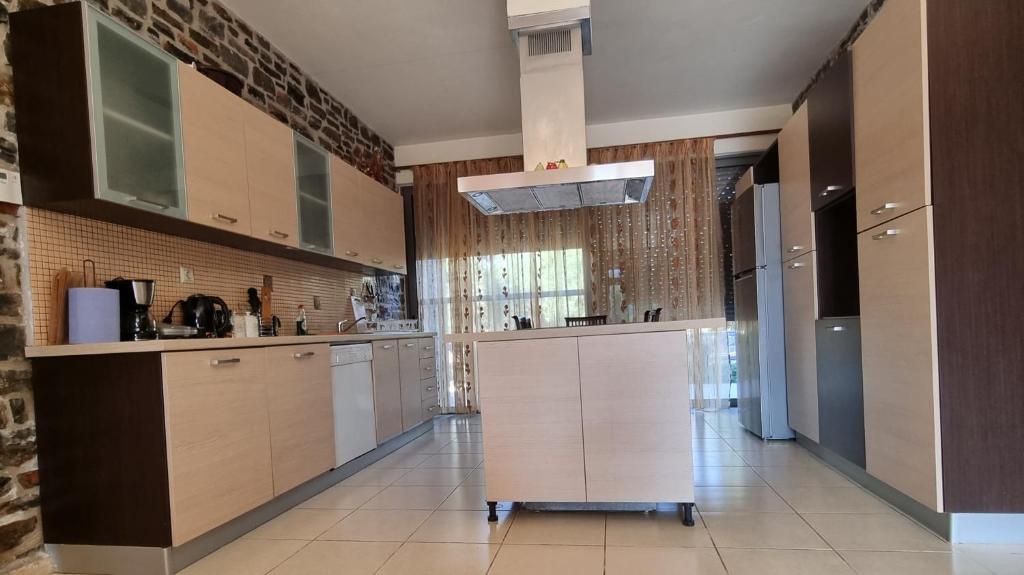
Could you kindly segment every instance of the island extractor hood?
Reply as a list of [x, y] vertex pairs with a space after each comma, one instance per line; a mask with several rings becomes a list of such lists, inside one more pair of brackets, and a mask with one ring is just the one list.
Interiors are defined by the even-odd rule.
[[[594, 206], [639, 203], [646, 201], [654, 175], [654, 160], [595, 165], [587, 165], [586, 133], [582, 60], [589, 51], [590, 9], [589, 0], [508, 0], [507, 5], [509, 27], [517, 41], [520, 59], [524, 165], [530, 171], [458, 178], [458, 191], [484, 214], [492, 215], [566, 209]], [[563, 160], [569, 168], [533, 170], [536, 165], [543, 167]]]

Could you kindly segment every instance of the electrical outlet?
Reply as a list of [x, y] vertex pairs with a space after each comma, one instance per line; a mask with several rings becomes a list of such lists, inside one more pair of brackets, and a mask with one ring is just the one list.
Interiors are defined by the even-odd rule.
[[21, 205], [23, 201], [21, 189], [20, 176], [18, 172], [5, 169], [0, 169], [0, 201], [17, 205]]
[[313, 299], [313, 306], [315, 310], [321, 310], [321, 300], [320, 296], [314, 296]]
[[194, 273], [192, 269], [184, 266], [180, 266], [179, 271], [180, 283], [194, 283]]

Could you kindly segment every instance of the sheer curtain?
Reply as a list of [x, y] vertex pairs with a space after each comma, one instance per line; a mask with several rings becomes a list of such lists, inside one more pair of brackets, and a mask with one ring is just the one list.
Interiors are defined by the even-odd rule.
[[[713, 139], [701, 139], [599, 149], [589, 152], [592, 164], [653, 158], [656, 168], [655, 182], [647, 204], [485, 217], [457, 194], [457, 177], [522, 171], [522, 158], [511, 157], [414, 166], [414, 200], [419, 312], [423, 328], [443, 334], [514, 329], [512, 315], [531, 317], [536, 328], [564, 325], [564, 317], [594, 314], [609, 315], [609, 322], [641, 321], [645, 310], [662, 307], [662, 321], [724, 317], [721, 234], [714, 192]], [[447, 392], [441, 395], [445, 412], [471, 412], [476, 410], [470, 346], [447, 346], [447, 352], [440, 354], [438, 369], [447, 376]], [[700, 361], [690, 361], [696, 406], [707, 407], [706, 398], [718, 391], [718, 335], [697, 333], [689, 353], [700, 355]]]

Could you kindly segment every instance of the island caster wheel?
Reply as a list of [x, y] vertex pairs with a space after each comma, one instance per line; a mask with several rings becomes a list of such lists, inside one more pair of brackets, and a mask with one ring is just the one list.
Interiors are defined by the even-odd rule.
[[686, 526], [691, 527], [695, 525], [695, 522], [693, 516], [693, 511], [694, 503], [683, 503], [683, 519], [682, 523]]
[[494, 523], [498, 521], [497, 508], [497, 502], [487, 502], [488, 507], [489, 511], [488, 518], [488, 522]]

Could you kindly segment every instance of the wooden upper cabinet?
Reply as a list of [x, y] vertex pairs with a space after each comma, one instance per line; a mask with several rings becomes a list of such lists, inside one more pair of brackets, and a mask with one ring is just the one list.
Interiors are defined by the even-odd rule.
[[811, 187], [807, 104], [805, 102], [790, 119], [778, 137], [780, 184], [780, 206], [783, 261], [787, 261], [814, 249], [813, 217], [810, 198]]
[[851, 55], [844, 51], [819, 80], [808, 95], [808, 126], [811, 188], [810, 192], [812, 206], [815, 211], [826, 206], [853, 189], [855, 185], [853, 162], [853, 127]]
[[332, 157], [330, 166], [331, 170], [331, 186], [335, 255], [343, 259], [369, 265], [375, 245], [374, 239], [379, 232], [379, 223], [373, 219], [373, 209], [362, 183], [361, 175], [356, 168], [336, 157]]
[[256, 238], [270, 241], [292, 247], [298, 247], [298, 219], [295, 183], [294, 138], [292, 130], [286, 125], [253, 106], [245, 105], [244, 114], [246, 161], [251, 211], [251, 235]]
[[862, 353], [867, 472], [931, 508], [942, 512], [942, 500], [938, 406], [938, 377], [935, 310], [935, 284], [932, 260], [932, 208], [927, 206], [859, 235]]
[[194, 222], [248, 235], [251, 231], [249, 191], [246, 157], [245, 118], [245, 103], [239, 98], [189, 66], [178, 63], [182, 139], [183, 141], [188, 219]]
[[856, 179], [858, 184], [857, 229], [863, 231], [931, 203], [928, 87], [927, 82], [927, 42], [923, 0], [893, 0], [886, 3], [853, 47], [853, 81]]
[[403, 274], [407, 272], [406, 266], [405, 224], [404, 215], [404, 202], [401, 195], [374, 181], [373, 183], [376, 187], [376, 194], [381, 207], [383, 226], [377, 231], [377, 236], [382, 246], [382, 253], [380, 258], [383, 262], [379, 267], [391, 272]]

